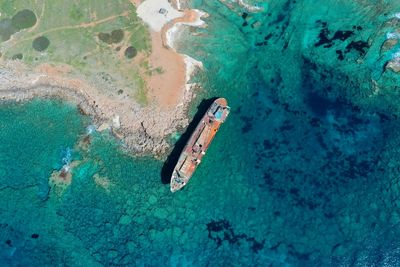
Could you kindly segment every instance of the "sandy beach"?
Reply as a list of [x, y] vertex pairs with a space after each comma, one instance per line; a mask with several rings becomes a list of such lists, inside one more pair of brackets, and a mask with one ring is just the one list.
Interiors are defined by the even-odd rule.
[[[148, 104], [144, 106], [137, 103], [131, 98], [125, 95], [121, 95], [101, 89], [103, 85], [101, 81], [89, 81], [75, 72], [67, 65], [41, 64], [33, 69], [18, 61], [8, 61], [1, 58], [0, 71], [0, 99], [21, 101], [39, 97], [57, 97], [77, 104], [83, 113], [91, 116], [98, 131], [110, 130], [116, 137], [121, 138], [128, 149], [136, 153], [151, 153], [155, 155], [161, 155], [170, 148], [164, 137], [187, 125], [186, 109], [193, 96], [196, 85], [188, 83], [192, 74], [198, 67], [202, 67], [201, 63], [185, 55], [177, 53], [173, 47], [173, 41], [181, 26], [185, 24], [200, 27], [203, 23], [200, 18], [205, 14], [191, 10], [177, 10], [166, 0], [149, 0], [143, 1], [135, 0], [130, 2], [137, 6], [137, 14], [150, 29], [151, 39], [151, 52], [147, 58], [151, 67], [161, 69], [159, 73], [151, 75], [142, 74], [146, 84]], [[179, 2], [175, 2], [173, 6], [181, 6]], [[160, 13], [161, 8], [165, 9]]]
[[[174, 49], [173, 41], [178, 32], [181, 25], [195, 26], [199, 27], [205, 24], [200, 18], [206, 14], [195, 10], [186, 10], [178, 11], [166, 0], [148, 0], [140, 4], [137, 11], [139, 16], [144, 22], [148, 24], [151, 30], [152, 50], [150, 57], [150, 65], [161, 68], [164, 72], [155, 76], [147, 77], [147, 81], [149, 92], [149, 97], [158, 103], [163, 107], [175, 106], [184, 104], [185, 98], [185, 90], [189, 90], [190, 86], [186, 86], [190, 79], [190, 77], [197, 67], [202, 68], [202, 64], [186, 55], [180, 54]], [[178, 0], [175, 5], [180, 6], [180, 2]], [[159, 13], [161, 9], [165, 14]]]

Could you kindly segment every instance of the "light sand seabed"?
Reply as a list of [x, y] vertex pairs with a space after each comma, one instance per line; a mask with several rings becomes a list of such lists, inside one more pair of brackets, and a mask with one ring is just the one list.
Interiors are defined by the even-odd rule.
[[[150, 64], [154, 67], [162, 67], [163, 73], [146, 77], [148, 91], [149, 103], [147, 107], [142, 107], [131, 99], [113, 94], [106, 95], [99, 90], [101, 84], [86, 81], [84, 76], [72, 78], [68, 75], [71, 71], [68, 66], [53, 66], [49, 64], [44, 64], [32, 70], [18, 61], [6, 61], [0, 62], [0, 99], [20, 101], [37, 97], [58, 97], [76, 103], [84, 113], [91, 115], [99, 130], [109, 129], [118, 137], [123, 139], [128, 148], [137, 152], [159, 154], [164, 153], [169, 146], [165, 139], [166, 135], [173, 133], [179, 127], [185, 127], [188, 123], [185, 113], [185, 109], [193, 96], [193, 84], [186, 84], [197, 67], [202, 67], [201, 63], [185, 55], [178, 54], [173, 48], [173, 42], [179, 28], [184, 24], [195, 26], [199, 26], [204, 23], [199, 19], [205, 14], [197, 11], [186, 10], [182, 12], [174, 11], [172, 6], [165, 0], [146, 0], [156, 3], [164, 4], [173, 15], [166, 20], [156, 19], [159, 31], [152, 30], [152, 52], [150, 56]], [[150, 20], [156, 15], [149, 12]], [[176, 13], [183, 16], [176, 18]], [[148, 23], [148, 16], [143, 20]], [[138, 4], [138, 0], [130, 2]]]

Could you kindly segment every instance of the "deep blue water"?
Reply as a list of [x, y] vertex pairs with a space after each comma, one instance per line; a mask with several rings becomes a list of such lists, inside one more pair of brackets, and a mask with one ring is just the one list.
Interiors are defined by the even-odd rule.
[[[201, 100], [217, 96], [227, 97], [233, 111], [218, 134], [194, 177], [182, 191], [171, 195], [168, 184], [163, 184], [160, 176], [164, 162], [150, 158], [138, 158], [123, 151], [118, 141], [106, 134], [86, 133], [91, 120], [79, 114], [77, 108], [57, 101], [39, 100], [24, 104], [6, 103], [0, 107], [0, 212], [0, 258], [3, 265], [40, 266], [66, 265], [71, 266], [397, 266], [400, 255], [399, 224], [399, 134], [398, 75], [384, 68], [386, 58], [396, 51], [380, 51], [388, 32], [394, 31], [399, 23], [391, 17], [400, 7], [395, 1], [323, 1], [274, 1], [263, 3], [264, 11], [256, 14], [246, 12], [239, 6], [228, 7], [218, 0], [195, 0], [192, 5], [209, 13], [207, 28], [197, 30], [180, 44], [180, 49], [203, 62], [206, 69], [194, 79], [204, 85], [192, 107], [192, 115]], [[65, 186], [51, 184], [50, 177], [68, 163], [74, 165], [71, 185]]]

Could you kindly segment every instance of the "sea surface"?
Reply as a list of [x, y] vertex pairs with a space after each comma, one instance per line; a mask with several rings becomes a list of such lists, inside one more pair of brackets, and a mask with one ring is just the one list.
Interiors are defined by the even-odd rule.
[[[219, 96], [226, 97], [232, 109], [231, 115], [223, 125], [190, 183], [181, 191], [171, 194], [164, 178], [168, 163], [148, 157], [129, 155], [122, 144], [108, 133], [96, 133], [89, 118], [81, 115], [75, 106], [55, 100], [36, 100], [26, 103], [1, 103], [0, 111], [0, 265], [6, 266], [400, 266], [400, 113], [399, 74], [386, 69], [387, 61], [394, 57], [400, 47], [384, 45], [389, 34], [400, 28], [399, 1], [290, 0], [278, 1], [248, 1], [263, 8], [259, 13], [251, 13], [231, 1], [193, 0], [191, 6], [208, 12], [207, 28], [187, 30], [179, 45], [180, 50], [204, 62], [205, 69], [193, 79], [203, 85], [190, 110], [190, 116], [204, 109], [208, 99]], [[50, 177], [66, 167], [72, 167], [72, 182], [66, 186], [50, 184]], [[170, 139], [175, 142], [181, 134], [183, 139], [188, 133], [178, 133]]]

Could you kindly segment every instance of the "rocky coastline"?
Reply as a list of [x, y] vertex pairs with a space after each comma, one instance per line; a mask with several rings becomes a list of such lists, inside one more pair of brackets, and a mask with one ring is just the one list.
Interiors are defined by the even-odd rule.
[[[156, 57], [162, 59], [164, 53], [174, 53], [181, 63], [174, 63], [184, 65], [182, 75], [183, 79], [180, 88], [173, 88], [175, 96], [172, 100], [165, 100], [170, 93], [158, 97], [159, 89], [150, 88], [148, 93], [149, 101], [146, 105], [140, 104], [127, 94], [119, 94], [106, 89], [111, 85], [101, 79], [88, 79], [77, 71], [64, 66], [50, 63], [43, 66], [28, 66], [21, 61], [0, 59], [0, 101], [13, 101], [20, 102], [27, 101], [37, 98], [54, 98], [69, 102], [77, 106], [82, 114], [90, 116], [97, 131], [110, 131], [114, 136], [122, 141], [125, 148], [134, 155], [151, 155], [162, 159], [171, 148], [166, 137], [174, 133], [188, 125], [187, 108], [194, 96], [194, 92], [199, 85], [189, 83], [189, 79], [195, 70], [202, 67], [201, 63], [185, 55], [178, 54], [172, 46], [172, 41], [177, 31], [168, 32], [177, 23], [190, 25], [191, 20], [195, 21], [192, 26], [202, 25], [201, 16], [190, 15], [190, 10], [181, 13], [186, 15], [163, 25], [161, 32], [152, 32], [153, 46], [163, 46], [166, 52], [161, 51]], [[174, 2], [172, 7], [182, 9], [182, 3]], [[160, 43], [154, 42], [154, 36], [159, 36]], [[170, 42], [164, 42], [167, 31]], [[150, 86], [154, 79], [146, 81]], [[162, 75], [154, 80], [162, 80]], [[189, 21], [185, 21], [185, 17], [189, 17]], [[170, 74], [173, 70], [166, 69]], [[138, 1], [137, 6], [142, 2]]]
[[109, 130], [116, 137], [122, 140], [124, 145], [128, 151], [136, 155], [144, 155], [148, 154], [158, 157], [163, 157], [170, 147], [165, 137], [181, 128], [185, 127], [188, 123], [186, 112], [187, 107], [193, 96], [193, 86], [184, 92], [182, 106], [165, 109], [160, 109], [154, 105], [150, 105], [143, 107], [127, 99], [116, 102], [99, 93], [96, 89], [84, 82], [79, 80], [40, 73], [36, 73], [27, 69], [19, 70], [25, 66], [14, 63], [9, 63], [0, 65], [0, 101], [11, 101], [22, 102], [31, 100], [37, 98], [45, 98], [58, 99], [69, 102], [78, 106], [79, 110], [82, 114], [90, 116], [94, 125], [96, 125], [97, 131]]

